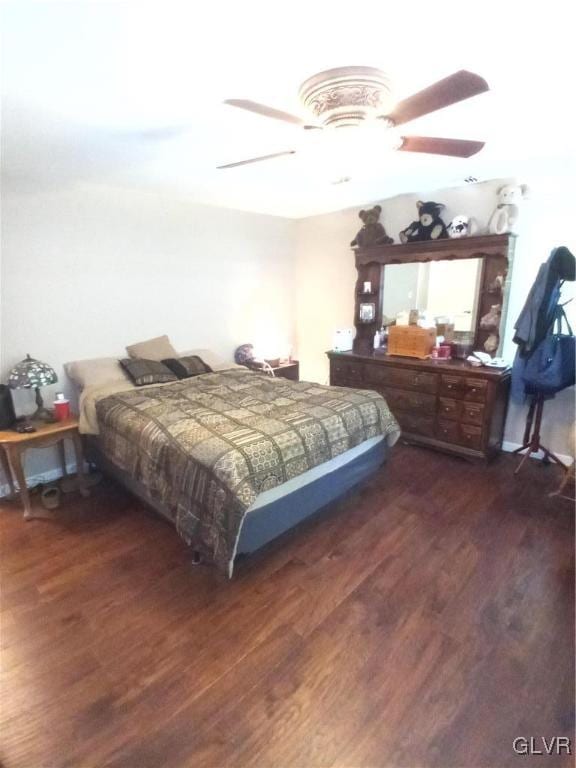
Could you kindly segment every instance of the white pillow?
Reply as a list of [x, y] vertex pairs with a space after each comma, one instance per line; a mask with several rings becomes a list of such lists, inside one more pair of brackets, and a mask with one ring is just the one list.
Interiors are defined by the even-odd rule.
[[111, 383], [129, 381], [117, 358], [96, 358], [69, 362], [64, 365], [65, 372], [72, 381], [82, 390], [87, 387], [92, 386], [99, 386]]
[[235, 368], [241, 368], [243, 367], [231, 362], [226, 362], [222, 357], [210, 350], [206, 349], [192, 349], [180, 353], [179, 357], [192, 356], [199, 356], [214, 372]]

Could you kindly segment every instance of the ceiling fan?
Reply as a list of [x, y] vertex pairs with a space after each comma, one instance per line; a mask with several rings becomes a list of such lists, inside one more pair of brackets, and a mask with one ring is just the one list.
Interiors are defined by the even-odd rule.
[[[299, 95], [309, 120], [250, 100], [232, 99], [225, 100], [225, 104], [267, 117], [297, 125], [306, 130], [324, 130], [361, 125], [369, 121], [382, 125], [384, 132], [415, 119], [489, 90], [487, 82], [477, 74], [464, 70], [458, 71], [401, 101], [394, 103], [390, 79], [383, 71], [370, 67], [355, 66], [327, 70], [311, 77], [302, 84]], [[392, 147], [400, 151], [432, 154], [463, 158], [471, 157], [482, 149], [484, 142], [467, 140], [417, 136], [397, 136]], [[227, 169], [297, 153], [294, 149], [279, 152], [221, 165], [217, 169]]]

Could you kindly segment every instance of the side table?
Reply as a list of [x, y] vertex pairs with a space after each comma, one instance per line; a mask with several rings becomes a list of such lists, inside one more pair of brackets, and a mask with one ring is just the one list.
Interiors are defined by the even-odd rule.
[[36, 431], [31, 433], [21, 433], [10, 430], [0, 431], [0, 457], [12, 494], [16, 495], [15, 482], [19, 485], [20, 496], [24, 509], [24, 519], [31, 519], [35, 518], [30, 501], [30, 497], [22, 464], [22, 460], [26, 450], [33, 448], [43, 448], [58, 444], [63, 473], [66, 477], [65, 439], [72, 440], [75, 452], [79, 485], [81, 495], [87, 497], [90, 493], [85, 484], [83, 447], [78, 429], [78, 418], [71, 418], [64, 421], [51, 423], [35, 422]]

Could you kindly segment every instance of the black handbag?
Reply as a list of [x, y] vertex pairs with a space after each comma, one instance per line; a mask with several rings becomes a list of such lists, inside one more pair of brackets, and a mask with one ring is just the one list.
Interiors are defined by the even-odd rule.
[[[552, 395], [576, 383], [576, 341], [562, 305], [558, 305], [555, 310], [552, 322], [547, 333], [526, 362], [523, 374], [526, 393]], [[563, 320], [566, 324], [568, 333], [562, 333], [562, 326]]]

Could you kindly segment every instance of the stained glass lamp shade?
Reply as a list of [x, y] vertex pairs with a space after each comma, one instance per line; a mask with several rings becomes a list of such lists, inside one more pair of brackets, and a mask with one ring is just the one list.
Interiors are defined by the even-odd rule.
[[36, 401], [37, 409], [31, 418], [34, 420], [41, 419], [52, 420], [53, 417], [49, 410], [44, 407], [43, 401], [40, 392], [40, 387], [46, 386], [57, 382], [58, 380], [56, 373], [49, 365], [32, 358], [28, 354], [26, 359], [17, 364], [11, 371], [8, 378], [8, 384], [12, 389], [33, 388], [36, 390]]

